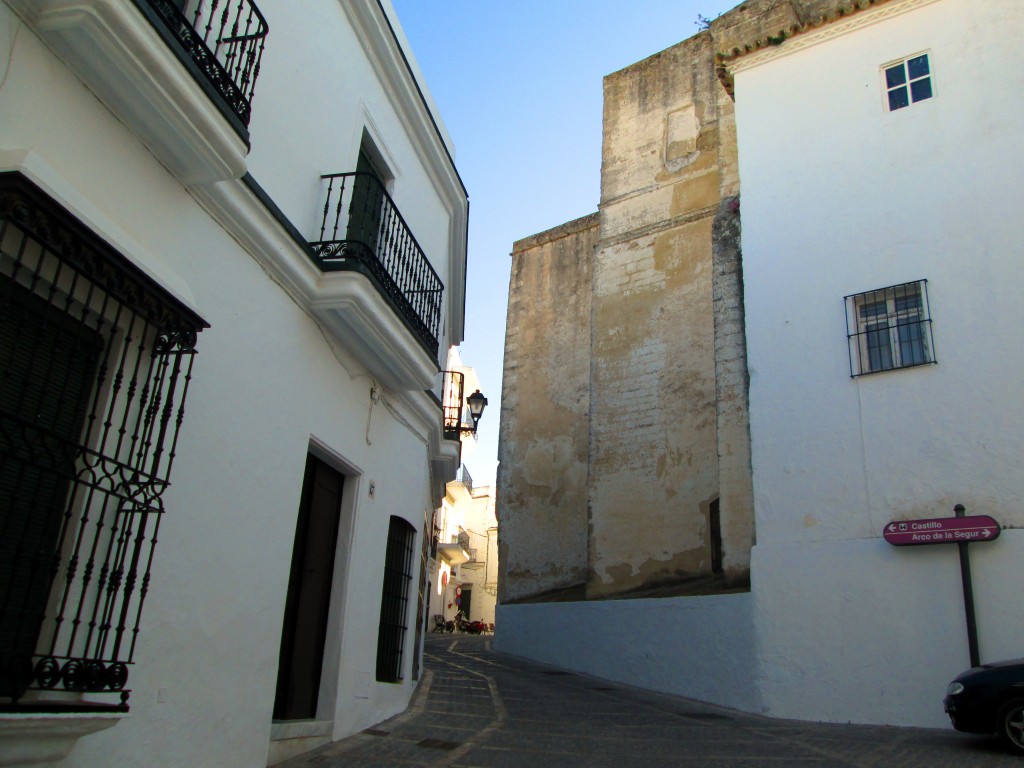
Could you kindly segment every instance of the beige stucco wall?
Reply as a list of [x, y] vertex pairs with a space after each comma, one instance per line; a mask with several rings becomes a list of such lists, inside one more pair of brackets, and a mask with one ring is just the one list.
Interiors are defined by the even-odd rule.
[[586, 496], [590, 362], [591, 266], [597, 231], [597, 216], [592, 215], [516, 243], [513, 252], [504, 365], [498, 481], [498, 506], [500, 563], [499, 600], [505, 602], [582, 585], [586, 579], [587, 525]]

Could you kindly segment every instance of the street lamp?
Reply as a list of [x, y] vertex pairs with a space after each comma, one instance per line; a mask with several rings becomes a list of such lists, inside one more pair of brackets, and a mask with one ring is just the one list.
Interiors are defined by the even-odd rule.
[[478, 388], [474, 393], [466, 398], [473, 424], [472, 428], [462, 427], [460, 431], [476, 434], [479, 421], [482, 415], [484, 408], [489, 403], [487, 399]]

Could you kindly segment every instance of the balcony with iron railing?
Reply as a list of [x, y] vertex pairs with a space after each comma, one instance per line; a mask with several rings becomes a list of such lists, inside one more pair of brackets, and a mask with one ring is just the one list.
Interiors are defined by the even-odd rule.
[[318, 239], [310, 243], [315, 262], [322, 272], [350, 271], [360, 273], [368, 279], [432, 360], [437, 359], [444, 286], [383, 184], [372, 173], [352, 172], [325, 175], [323, 216]]
[[249, 123], [253, 96], [268, 30], [265, 18], [251, 0], [133, 0], [150, 19], [169, 43], [177, 46], [186, 66], [203, 87], [211, 88], [244, 129]]
[[441, 405], [443, 417], [443, 433], [446, 440], [460, 440], [463, 426], [464, 380], [464, 373], [446, 370], [442, 372], [442, 398]]
[[4, 0], [70, 69], [148, 148], [183, 184], [205, 184], [242, 177], [246, 171], [252, 101], [269, 25], [251, 0]]

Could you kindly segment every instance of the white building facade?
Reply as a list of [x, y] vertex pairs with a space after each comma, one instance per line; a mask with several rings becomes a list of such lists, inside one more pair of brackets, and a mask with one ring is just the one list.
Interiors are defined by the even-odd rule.
[[1024, 170], [1018, 147], [1024, 109], [1018, 100], [1022, 53], [1005, 35], [1024, 26], [1024, 8], [996, 0], [912, 0], [771, 2], [743, 3], [711, 24], [722, 83], [734, 94], [742, 234], [742, 311], [745, 327], [756, 542], [751, 552], [750, 592], [674, 598], [498, 605], [497, 648], [595, 675], [773, 716], [828, 721], [948, 727], [941, 703], [947, 683], [971, 663], [957, 547], [947, 544], [895, 547], [882, 536], [888, 524], [954, 516], [954, 505], [994, 518], [1003, 529], [994, 541], [969, 545], [981, 662], [1020, 657], [1024, 610], [1015, 596], [1024, 546], [1024, 477], [1017, 466], [1024, 432], [1024, 410], [1017, 388], [1024, 367], [1012, 304], [1024, 288], [1014, 204], [1024, 198]]
[[453, 149], [388, 1], [293, 4], [280, 0], [219, 4], [154, 0], [6, 0], [0, 4], [0, 286], [3, 344], [0, 584], [0, 764], [262, 766], [359, 730], [405, 709], [416, 684], [424, 619], [426, 528], [459, 464], [459, 445], [444, 430], [441, 371], [463, 332], [468, 202], [452, 159]]
[[734, 76], [742, 199], [744, 279], [757, 540], [753, 563], [764, 707], [784, 717], [943, 725], [940, 697], [948, 680], [970, 664], [957, 547], [947, 544], [897, 549], [881, 537], [889, 522], [949, 517], [960, 502], [970, 515], [991, 515], [1006, 529], [995, 542], [970, 546], [981, 661], [1020, 657], [1024, 610], [1014, 598], [1024, 546], [1024, 475], [1020, 470], [1024, 409], [1017, 385], [1024, 371], [1024, 357], [1011, 306], [1024, 287], [1020, 226], [1006, 212], [1006, 202], [1024, 200], [1024, 164], [1018, 149], [1024, 110], [1018, 99], [1003, 97], [1021, 83], [1021, 50], [1005, 41], [1006, 30], [1022, 28], [1024, 7], [995, 0], [895, 0], [736, 60], [729, 68]]
[[429, 603], [432, 629], [441, 630], [436, 617], [445, 622], [454, 620], [460, 611], [468, 622], [484, 622], [489, 628], [494, 625], [498, 583], [498, 524], [495, 515], [495, 500], [490, 486], [475, 487], [467, 468], [463, 466], [455, 480], [448, 483], [444, 502], [435, 519], [436, 544], [433, 554]]

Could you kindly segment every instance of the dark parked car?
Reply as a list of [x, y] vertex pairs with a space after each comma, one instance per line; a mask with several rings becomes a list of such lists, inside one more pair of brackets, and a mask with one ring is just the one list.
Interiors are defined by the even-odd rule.
[[996, 733], [1013, 752], [1024, 755], [1024, 658], [982, 665], [962, 673], [948, 686], [943, 705], [955, 729], [966, 732], [984, 734]]

